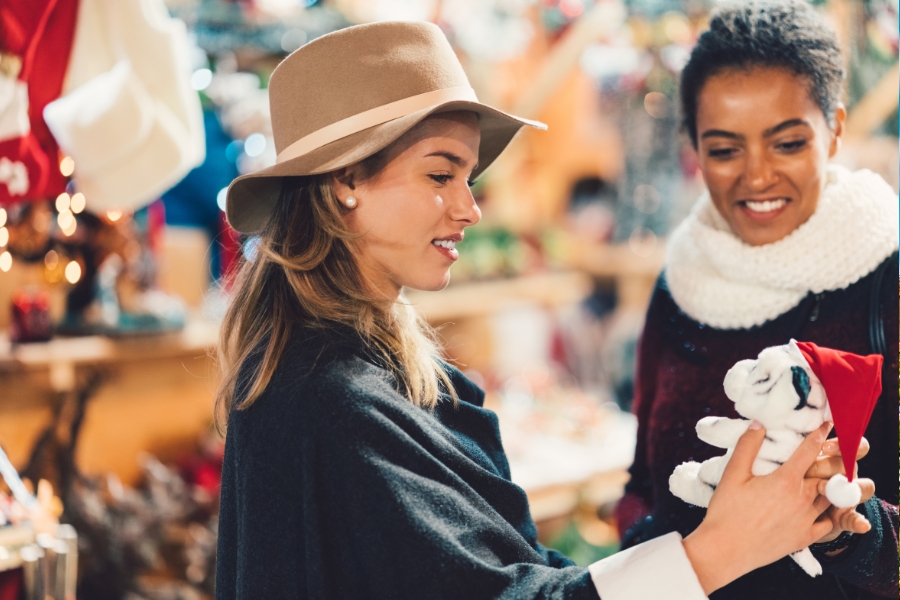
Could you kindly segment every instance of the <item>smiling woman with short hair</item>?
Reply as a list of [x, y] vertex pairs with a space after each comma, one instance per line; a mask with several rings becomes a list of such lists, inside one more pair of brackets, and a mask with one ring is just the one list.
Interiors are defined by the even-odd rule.
[[[877, 493], [853, 511], [830, 511], [836, 527], [815, 546], [826, 573], [814, 580], [786, 559], [752, 572], [718, 591], [712, 598], [827, 599], [894, 597], [897, 591], [897, 310], [898, 197], [886, 182], [868, 170], [852, 172], [829, 163], [839, 149], [847, 112], [840, 102], [844, 77], [842, 59], [835, 34], [806, 1], [761, 1], [727, 3], [716, 10], [681, 75], [681, 97], [685, 128], [695, 146], [707, 191], [671, 237], [666, 266], [651, 302], [638, 354], [635, 407], [639, 420], [638, 445], [630, 483], [617, 511], [625, 548], [672, 531], [688, 534], [703, 520], [704, 510], [687, 505], [670, 494], [667, 481], [675, 466], [687, 460], [705, 461], [718, 451], [698, 440], [693, 424], [709, 415], [737, 416], [721, 388], [726, 371], [739, 360], [756, 356], [763, 348], [783, 344], [794, 338], [859, 354], [884, 353], [883, 392], [866, 434], [872, 450], [859, 464], [859, 473]], [[823, 459], [809, 475], [828, 478], [839, 467], [837, 460]]]

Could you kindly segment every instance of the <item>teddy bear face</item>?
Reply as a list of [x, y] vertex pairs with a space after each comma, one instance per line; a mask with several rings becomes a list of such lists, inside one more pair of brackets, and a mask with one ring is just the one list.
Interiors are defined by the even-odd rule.
[[[764, 349], [756, 359], [740, 361], [727, 374], [724, 383], [725, 394], [734, 402], [736, 411], [745, 418], [758, 420], [767, 429], [784, 427], [787, 422], [796, 422], [810, 404], [810, 395], [821, 395], [821, 386], [813, 386], [805, 360], [793, 344]], [[813, 403], [818, 406], [823, 403], [815, 398]]]

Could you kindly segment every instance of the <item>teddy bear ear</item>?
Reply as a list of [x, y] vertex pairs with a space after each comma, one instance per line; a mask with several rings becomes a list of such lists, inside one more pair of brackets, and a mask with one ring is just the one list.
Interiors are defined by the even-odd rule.
[[749, 376], [750, 371], [757, 361], [752, 359], [747, 359], [737, 362], [727, 373], [723, 385], [726, 396], [733, 402], [737, 402], [746, 386]]
[[786, 350], [789, 355], [794, 359], [798, 361], [800, 365], [808, 366], [808, 362], [797, 344], [796, 340], [792, 338], [789, 343], [785, 345]]

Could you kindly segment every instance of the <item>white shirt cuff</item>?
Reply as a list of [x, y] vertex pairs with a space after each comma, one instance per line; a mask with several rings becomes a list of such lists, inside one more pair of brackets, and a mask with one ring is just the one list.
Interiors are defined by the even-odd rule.
[[683, 547], [681, 535], [674, 532], [628, 549], [588, 566], [592, 580], [602, 600], [708, 600], [688, 559]]

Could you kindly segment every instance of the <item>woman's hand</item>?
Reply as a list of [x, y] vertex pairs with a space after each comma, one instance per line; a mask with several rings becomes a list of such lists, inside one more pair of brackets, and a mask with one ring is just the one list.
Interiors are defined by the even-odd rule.
[[761, 427], [750, 429], [740, 438], [708, 508], [707, 515], [700, 527], [684, 540], [685, 551], [694, 568], [704, 592], [708, 594], [750, 571], [771, 563], [805, 547], [826, 535], [834, 526], [825, 513], [830, 503], [818, 493], [818, 479], [803, 477], [817, 457], [831, 427], [829, 422], [808, 435], [789, 460], [769, 475], [754, 477], [750, 468], [764, 440], [765, 432]]
[[[822, 453], [806, 473], [806, 477], [819, 479], [819, 493], [824, 495], [827, 482], [833, 475], [841, 473], [846, 475], [837, 438], [825, 442], [822, 448]], [[831, 506], [826, 513], [833, 523], [833, 529], [816, 542], [822, 543], [834, 540], [844, 531], [849, 531], [856, 534], [863, 534], [870, 530], [871, 526], [867, 519], [856, 511], [855, 507], [843, 508]], [[871, 479], [856, 479], [862, 491], [862, 497], [861, 502], [865, 502], [874, 495], [875, 487]], [[867, 455], [870, 447], [868, 442], [863, 436], [856, 457], [856, 461]], [[854, 467], [854, 477], [858, 470]]]

